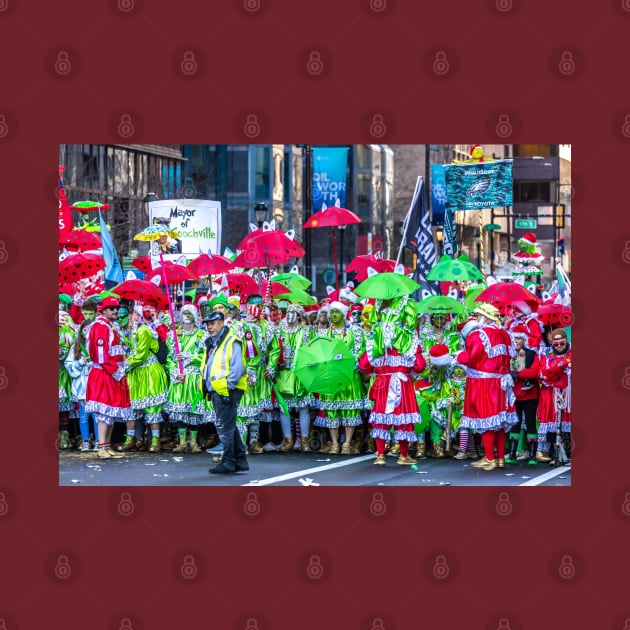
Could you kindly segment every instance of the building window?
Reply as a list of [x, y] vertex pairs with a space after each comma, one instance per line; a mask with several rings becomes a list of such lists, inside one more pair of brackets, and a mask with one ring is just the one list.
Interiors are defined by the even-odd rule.
[[254, 195], [257, 200], [271, 198], [270, 175], [270, 147], [266, 147], [254, 146], [255, 154], [254, 158], [255, 162], [255, 184]]
[[541, 181], [533, 182], [517, 181], [514, 185], [514, 203], [540, 201], [549, 201], [550, 197], [550, 182]]
[[227, 183], [226, 189], [232, 197], [248, 196], [248, 155], [246, 147], [234, 146], [228, 146]]

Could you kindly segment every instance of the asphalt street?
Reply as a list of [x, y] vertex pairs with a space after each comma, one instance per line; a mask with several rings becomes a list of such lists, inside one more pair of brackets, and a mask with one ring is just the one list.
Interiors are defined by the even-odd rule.
[[76, 451], [61, 451], [59, 463], [59, 486], [221, 486], [299, 486], [308, 485], [333, 486], [488, 486], [558, 486], [569, 487], [571, 483], [571, 467], [565, 466], [555, 468], [546, 463], [531, 467], [525, 461], [488, 472], [469, 467], [473, 460], [436, 459], [424, 458], [418, 460], [417, 470], [396, 464], [397, 456], [388, 456], [386, 466], [373, 466], [374, 455], [347, 456], [318, 453], [269, 453], [248, 456], [251, 471], [225, 475], [210, 475], [207, 470], [215, 465], [210, 454], [174, 454], [168, 451], [160, 453], [129, 453], [122, 459], [99, 460], [94, 453], [80, 453]]

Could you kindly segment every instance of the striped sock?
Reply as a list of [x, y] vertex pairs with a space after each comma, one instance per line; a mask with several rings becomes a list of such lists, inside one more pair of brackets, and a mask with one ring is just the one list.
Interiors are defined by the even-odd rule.
[[461, 429], [459, 435], [459, 450], [462, 452], [466, 452], [468, 447], [469, 435], [467, 430], [465, 429]]

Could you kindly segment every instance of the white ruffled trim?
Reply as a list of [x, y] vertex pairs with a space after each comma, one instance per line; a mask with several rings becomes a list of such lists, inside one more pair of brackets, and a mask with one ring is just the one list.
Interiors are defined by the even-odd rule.
[[503, 428], [507, 430], [518, 422], [518, 417], [516, 412], [509, 412], [503, 411], [498, 414], [485, 418], [472, 418], [462, 414], [460, 427], [474, 429], [480, 433], [487, 431], [495, 431]]
[[482, 342], [485, 351], [489, 358], [496, 358], [497, 356], [508, 355], [508, 350], [505, 344], [497, 344], [496, 346], [492, 346], [488, 336], [486, 332], [482, 328], [479, 332], [479, 336]]
[[420, 422], [420, 414], [417, 412], [413, 412], [400, 414], [392, 413], [389, 414], [377, 412], [372, 412], [370, 416], [369, 422], [373, 424], [380, 424], [393, 426], [397, 426], [405, 424], [414, 424]]
[[364, 406], [364, 399], [346, 400], [337, 400], [335, 401], [319, 399], [319, 403], [318, 408], [324, 410], [330, 411], [343, 410], [354, 410], [356, 409], [361, 410]]
[[156, 406], [164, 403], [167, 399], [167, 392], [165, 391], [161, 393], [154, 396], [151, 396], [136, 400], [131, 399], [131, 404], [134, 409], [144, 409], [150, 407]]
[[394, 441], [407, 441], [411, 443], [418, 441], [417, 436], [414, 431], [394, 430]]
[[162, 413], [155, 413], [153, 414], [145, 414], [145, 423], [150, 424], [158, 424], [163, 422], [163, 418], [161, 414]]
[[[544, 423], [540, 423], [538, 429], [539, 440], [541, 436], [545, 437], [547, 433], [556, 433], [558, 424], [556, 420], [555, 422]], [[572, 424], [570, 421], [561, 421], [561, 432], [571, 432], [571, 428]]]
[[93, 413], [102, 416], [106, 416], [111, 418], [115, 421], [125, 421], [134, 419], [134, 410], [130, 407], [114, 407], [98, 401], [86, 401], [85, 407], [86, 413]]
[[358, 426], [362, 424], [362, 420], [360, 416], [342, 417], [331, 418], [327, 417], [317, 416], [313, 422], [314, 426], [329, 428], [338, 428], [341, 426]]

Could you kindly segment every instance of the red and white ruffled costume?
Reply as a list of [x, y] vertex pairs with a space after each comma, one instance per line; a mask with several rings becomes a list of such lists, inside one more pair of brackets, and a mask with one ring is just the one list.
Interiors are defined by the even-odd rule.
[[473, 429], [480, 433], [502, 429], [507, 430], [518, 421], [515, 409], [515, 397], [513, 391], [513, 382], [510, 372], [511, 359], [516, 357], [512, 339], [507, 331], [496, 325], [490, 324], [474, 330], [466, 337], [465, 349], [456, 355], [456, 361], [466, 367], [466, 386], [461, 427]]
[[572, 360], [571, 349], [564, 354], [557, 355], [550, 350], [539, 356], [539, 376], [541, 384], [539, 402], [537, 410], [537, 418], [539, 422], [538, 434], [540, 439], [545, 440], [545, 433], [555, 433], [557, 429], [558, 414], [560, 415], [562, 432], [571, 432], [571, 370]]
[[414, 431], [414, 423], [420, 422], [418, 406], [411, 374], [412, 372], [421, 373], [426, 367], [426, 361], [423, 356], [417, 333], [414, 332], [410, 349], [403, 355], [393, 348], [386, 348], [385, 353], [377, 358], [372, 357], [373, 345], [372, 340], [367, 340], [366, 351], [359, 360], [359, 370], [369, 374], [374, 373], [376, 377], [370, 389], [369, 398], [374, 403], [370, 418], [371, 430], [370, 437], [383, 439], [387, 441], [391, 439], [391, 427], [395, 428], [393, 440], [399, 441], [417, 442], [417, 437]]
[[125, 354], [121, 344], [118, 330], [104, 316], [98, 316], [90, 326], [88, 332], [88, 350], [93, 366], [88, 378], [86, 390], [86, 411], [93, 414], [97, 420], [109, 424], [116, 422], [124, 422], [134, 419], [134, 413], [131, 405], [124, 364]]

